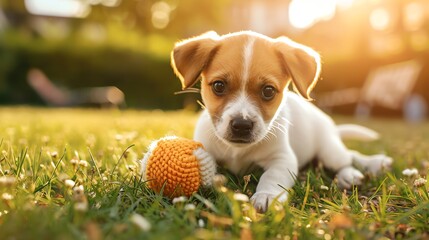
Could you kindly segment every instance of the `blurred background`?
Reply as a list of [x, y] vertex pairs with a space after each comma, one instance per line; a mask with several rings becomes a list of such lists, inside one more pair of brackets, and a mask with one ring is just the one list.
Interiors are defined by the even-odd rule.
[[369, 115], [402, 116], [412, 120], [424, 119], [427, 115], [427, 105], [429, 98], [429, 1], [425, 0], [227, 0], [208, 1], [174, 0], [0, 0], [0, 105], [20, 104], [62, 106], [87, 105], [111, 105], [134, 108], [155, 109], [176, 109], [186, 107], [197, 109], [198, 94], [173, 95], [181, 86], [171, 70], [169, 56], [175, 41], [213, 30], [221, 34], [242, 30], [252, 30], [274, 37], [285, 35], [318, 51], [323, 59], [322, 78], [314, 92], [315, 103], [327, 111], [335, 113], [354, 114], [365, 117]]

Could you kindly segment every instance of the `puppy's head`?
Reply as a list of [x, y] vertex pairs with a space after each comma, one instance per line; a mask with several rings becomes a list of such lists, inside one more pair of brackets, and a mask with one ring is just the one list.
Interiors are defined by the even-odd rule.
[[212, 32], [177, 43], [172, 53], [172, 65], [181, 82], [184, 89], [191, 87], [202, 77], [201, 92], [204, 103], [211, 117], [215, 130], [216, 135], [226, 142], [243, 146], [260, 141], [267, 135], [283, 99], [283, 92], [287, 90], [287, 85], [291, 80], [297, 92], [305, 98], [310, 99], [309, 95], [318, 79], [320, 71], [320, 59], [318, 54], [311, 49], [283, 37], [272, 39], [262, 35], [247, 31], [220, 36]]

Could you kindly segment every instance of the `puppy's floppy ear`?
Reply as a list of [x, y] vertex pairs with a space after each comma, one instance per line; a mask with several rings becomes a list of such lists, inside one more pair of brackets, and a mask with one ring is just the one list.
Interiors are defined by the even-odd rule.
[[216, 32], [211, 31], [196, 37], [195, 37], [176, 43], [174, 49], [171, 54], [171, 64], [176, 74], [179, 78], [182, 84], [182, 88], [185, 89], [190, 87], [194, 85], [197, 81], [204, 68], [208, 65], [215, 54], [218, 48], [218, 41], [219, 37]]
[[321, 69], [321, 63], [319, 54], [310, 48], [303, 45], [297, 43], [285, 37], [280, 37], [275, 40], [275, 44], [276, 50], [281, 61], [283, 65], [288, 72], [291, 76], [294, 87], [299, 91], [300, 95], [307, 99], [311, 100], [310, 94], [312, 90], [318, 81]]

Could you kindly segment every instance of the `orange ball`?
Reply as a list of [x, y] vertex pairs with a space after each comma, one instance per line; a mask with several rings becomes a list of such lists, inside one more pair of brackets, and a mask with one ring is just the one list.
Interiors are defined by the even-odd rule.
[[147, 182], [147, 186], [156, 192], [171, 198], [181, 196], [185, 196], [189, 197], [199, 189], [201, 185], [209, 185], [216, 171], [216, 167], [214, 161], [211, 157], [203, 148], [202, 144], [195, 141], [183, 138], [173, 137], [166, 137], [152, 143], [142, 162], [142, 171], [143, 177]]

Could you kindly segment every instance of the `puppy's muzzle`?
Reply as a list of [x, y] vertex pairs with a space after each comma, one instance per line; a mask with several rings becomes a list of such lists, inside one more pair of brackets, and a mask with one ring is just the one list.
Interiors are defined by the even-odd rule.
[[254, 125], [253, 121], [247, 119], [241, 118], [235, 118], [230, 121], [230, 128], [231, 136], [230, 140], [231, 142], [240, 143], [248, 143], [252, 142], [252, 133]]

